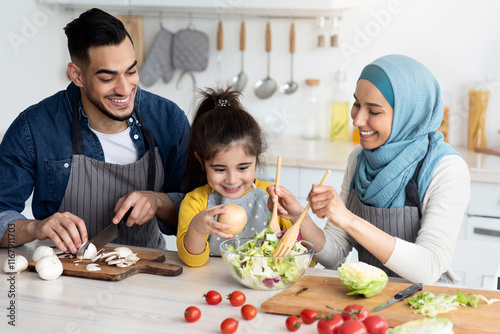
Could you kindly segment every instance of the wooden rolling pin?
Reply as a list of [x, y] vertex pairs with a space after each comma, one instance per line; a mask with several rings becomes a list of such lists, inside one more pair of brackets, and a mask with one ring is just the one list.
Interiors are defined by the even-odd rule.
[[474, 151], [479, 153], [483, 153], [492, 155], [499, 156], [500, 158], [500, 151], [493, 150], [491, 149], [476, 147], [474, 147]]

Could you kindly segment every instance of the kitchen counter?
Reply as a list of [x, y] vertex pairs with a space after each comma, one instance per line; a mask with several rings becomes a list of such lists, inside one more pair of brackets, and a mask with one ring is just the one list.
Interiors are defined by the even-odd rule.
[[[282, 166], [322, 169], [327, 169], [339, 171], [344, 171], [346, 166], [349, 153], [357, 146], [351, 142], [340, 143], [322, 139], [318, 140], [308, 140], [293, 136], [268, 137], [268, 149], [265, 155], [264, 163], [270, 165], [276, 165], [276, 159], [278, 155], [282, 156]], [[463, 156], [469, 167], [472, 182], [483, 182], [500, 184], [500, 157], [467, 150], [466, 147], [453, 147]]]

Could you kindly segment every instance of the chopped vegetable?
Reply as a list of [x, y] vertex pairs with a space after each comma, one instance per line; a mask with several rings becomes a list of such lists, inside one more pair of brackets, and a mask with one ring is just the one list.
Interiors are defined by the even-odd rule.
[[458, 308], [458, 307], [467, 305], [476, 308], [480, 300], [484, 300], [488, 304], [500, 301], [500, 299], [488, 299], [481, 295], [477, 295], [470, 293], [465, 296], [458, 288], [455, 295], [440, 294], [436, 296], [432, 293], [428, 292], [423, 292], [412, 298], [407, 299], [406, 304], [415, 309], [414, 313], [421, 313], [429, 317], [434, 317], [440, 313], [445, 313]]
[[381, 269], [363, 262], [357, 262], [355, 263], [344, 263], [337, 269], [339, 273], [340, 279], [348, 291], [347, 295], [363, 295], [366, 297], [370, 297], [375, 295], [383, 289], [388, 281], [388, 275]]
[[413, 321], [407, 322], [394, 328], [389, 329], [385, 334], [425, 334], [429, 333], [438, 334], [453, 334], [453, 323], [449, 319], [445, 318], [423, 318]]

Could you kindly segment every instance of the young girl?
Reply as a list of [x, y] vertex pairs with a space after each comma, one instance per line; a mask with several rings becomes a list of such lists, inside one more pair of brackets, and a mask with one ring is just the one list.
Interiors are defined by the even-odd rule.
[[[268, 195], [266, 189], [271, 183], [255, 180], [255, 171], [260, 162], [259, 158], [265, 148], [265, 144], [262, 132], [256, 121], [239, 103], [239, 92], [229, 89], [209, 89], [201, 93], [201, 101], [192, 124], [188, 153], [187, 165], [183, 177], [184, 193], [188, 192], [180, 206], [177, 243], [179, 257], [189, 266], [203, 266], [211, 255], [220, 256], [219, 244], [223, 241], [234, 236], [220, 231], [230, 226], [215, 221], [217, 216], [226, 212], [221, 205], [232, 203], [243, 207], [247, 213], [248, 220], [245, 228], [238, 236], [252, 236], [266, 227], [271, 214], [267, 206]], [[291, 225], [289, 220], [279, 218], [281, 230], [288, 229]]]

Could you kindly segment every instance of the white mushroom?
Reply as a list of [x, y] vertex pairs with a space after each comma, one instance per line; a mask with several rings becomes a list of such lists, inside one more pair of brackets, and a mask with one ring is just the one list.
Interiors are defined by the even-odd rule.
[[97, 271], [101, 270], [101, 266], [100, 268], [99, 264], [93, 263], [91, 263], [87, 265], [86, 268], [87, 271]]
[[91, 262], [95, 262], [100, 259], [103, 255], [104, 253], [104, 249], [100, 249], [100, 250], [96, 252], [94, 256], [92, 256], [91, 261]]
[[[97, 249], [95, 245], [91, 243], [90, 242], [82, 257], [79, 258], [84, 259], [92, 259], [93, 256], [97, 253]], [[83, 245], [82, 246], [83, 248]]]
[[32, 260], [36, 262], [42, 258], [46, 256], [53, 255], [55, 255], [55, 252], [53, 248], [48, 246], [39, 246], [35, 251], [33, 254], [32, 259]]
[[61, 275], [63, 271], [63, 267], [62, 263], [59, 258], [55, 255], [50, 255], [42, 258], [37, 262], [35, 268], [41, 278], [47, 280], [52, 280], [57, 279]]
[[28, 266], [28, 262], [26, 258], [24, 256], [20, 255], [15, 255], [14, 258], [8, 258], [4, 261], [3, 266], [3, 270], [7, 273], [17, 273], [21, 272], [27, 268]]
[[132, 250], [130, 248], [126, 247], [118, 247], [113, 250], [118, 253], [118, 257], [122, 258], [129, 256], [131, 253], [132, 255]]

